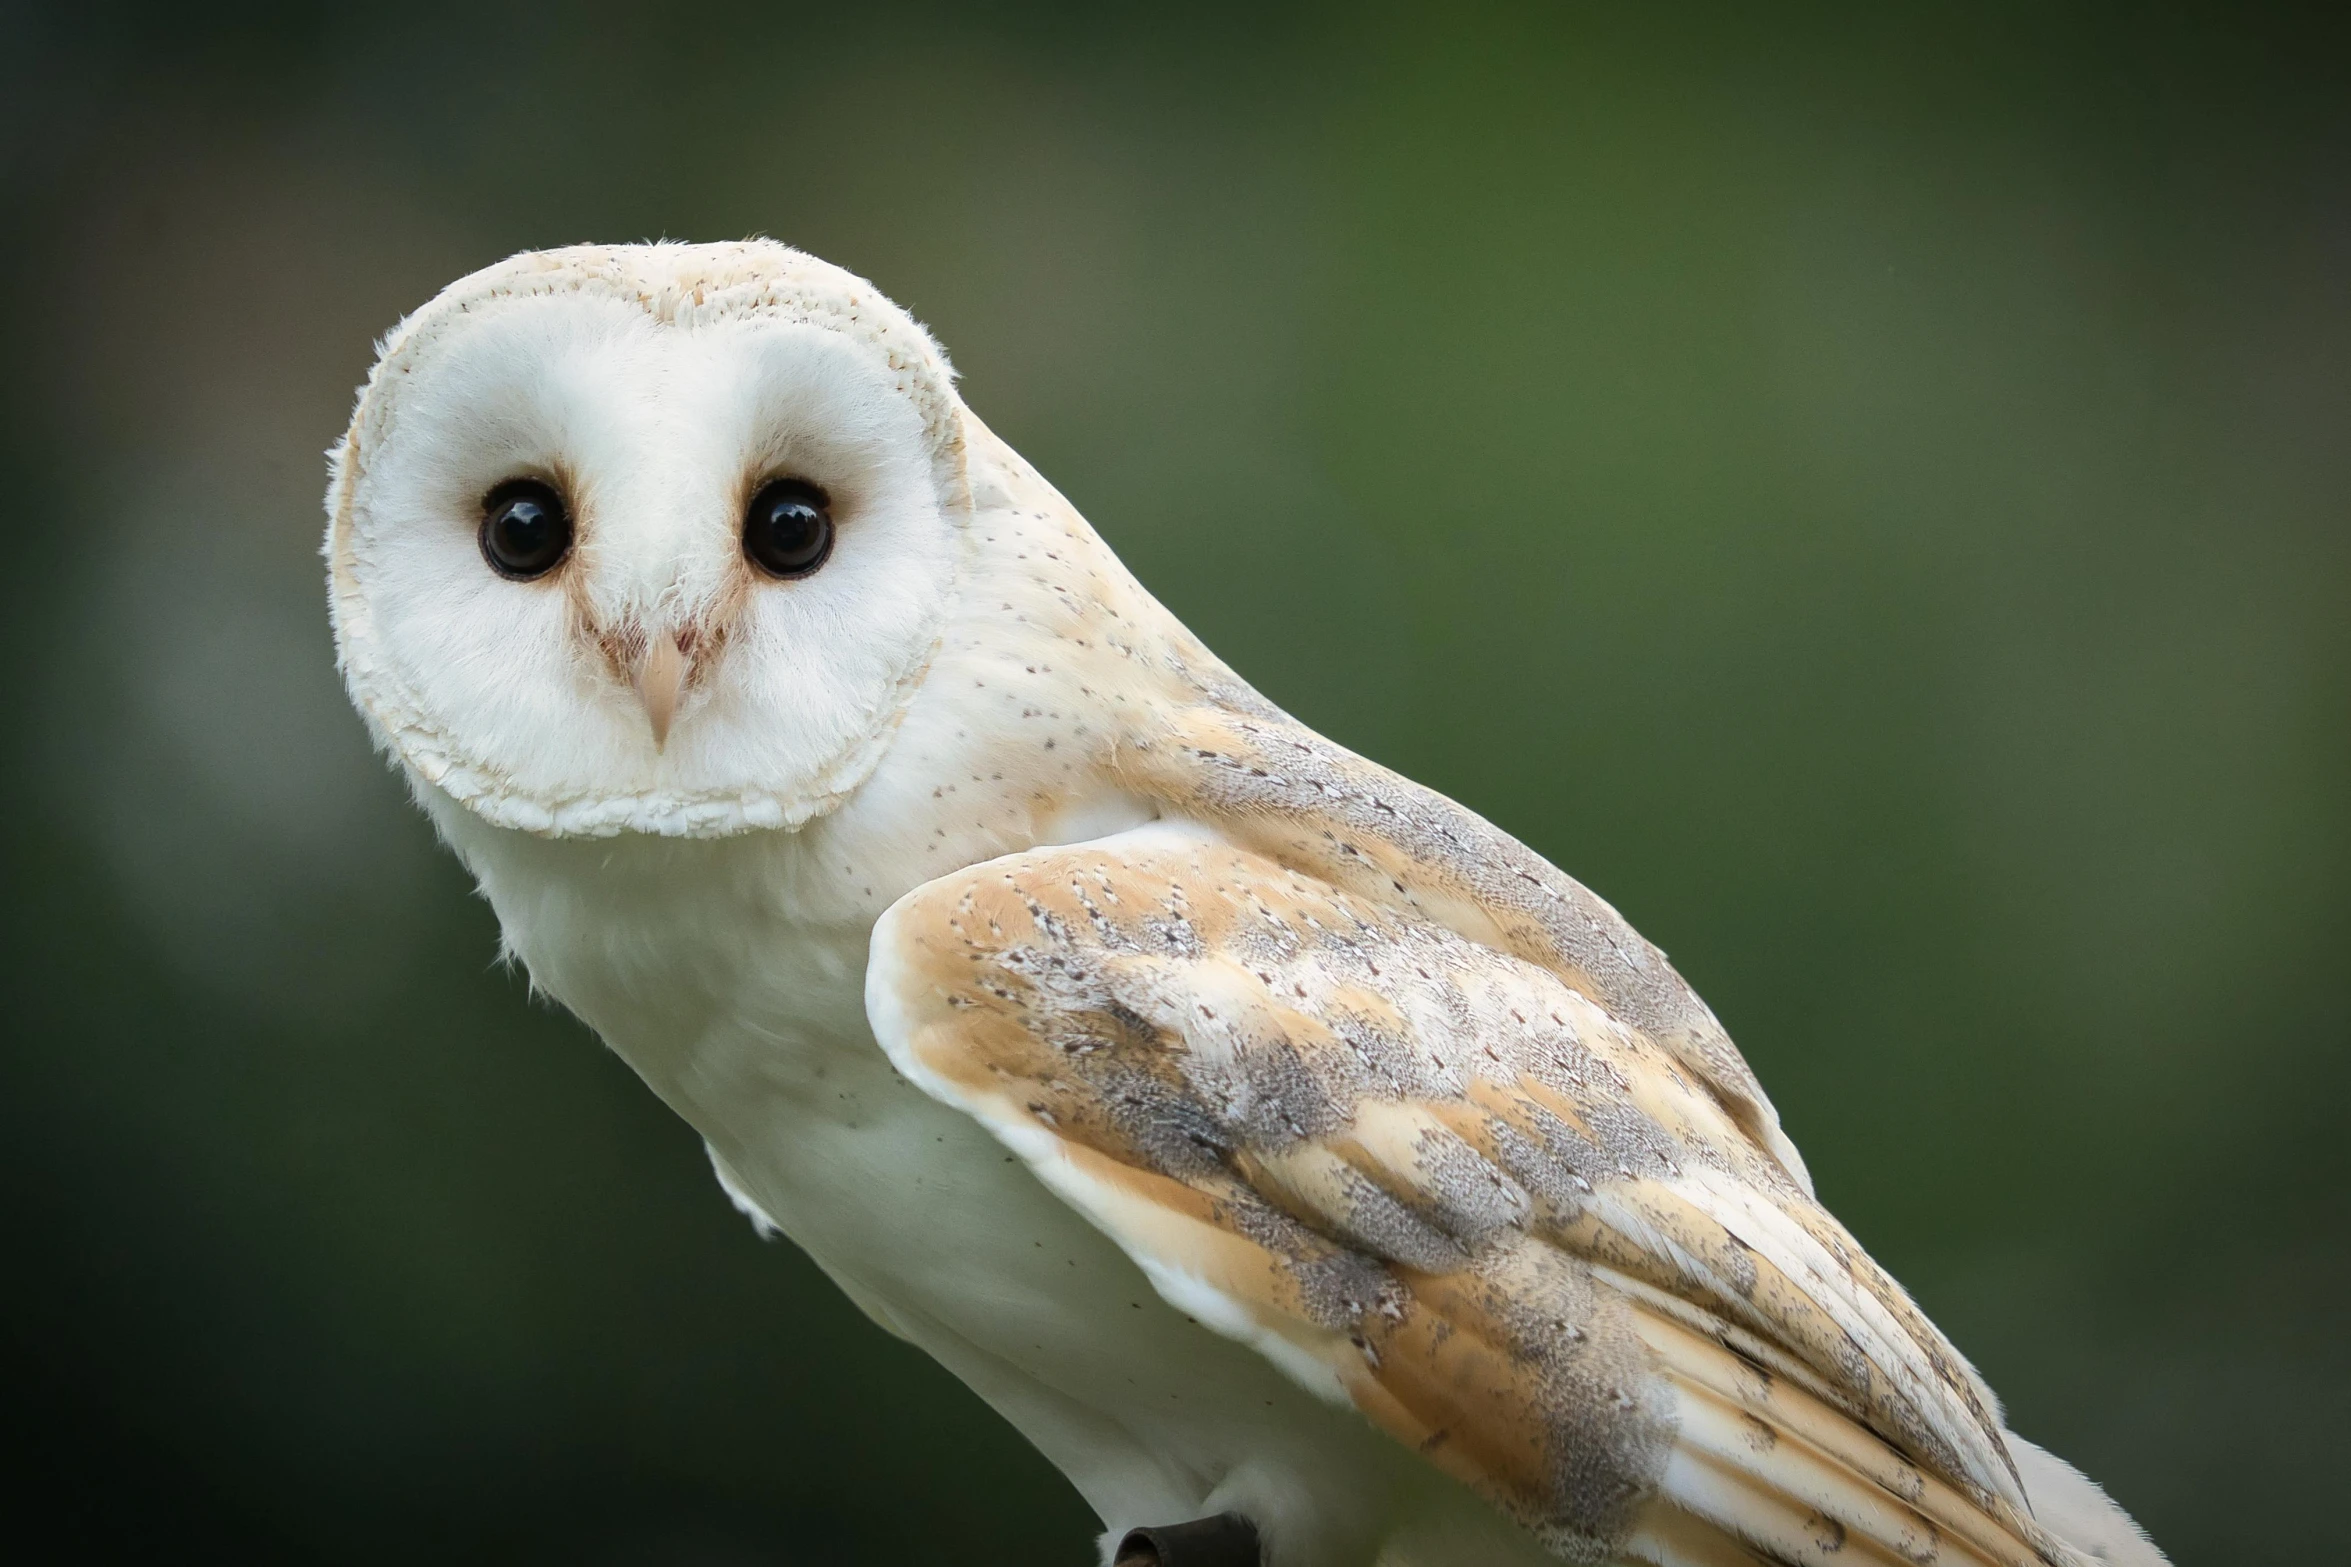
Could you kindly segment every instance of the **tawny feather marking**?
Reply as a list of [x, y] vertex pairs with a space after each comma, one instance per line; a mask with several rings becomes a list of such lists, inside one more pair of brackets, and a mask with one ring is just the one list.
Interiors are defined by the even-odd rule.
[[976, 1114], [1158, 1277], [1219, 1298], [1221, 1320], [1499, 1504], [1567, 1559], [2022, 1564], [2069, 1559], [2022, 1511], [1989, 1404], [1969, 1368], [1720, 1096], [1693, 1083], [1686, 1060], [1567, 979], [1202, 831], [1169, 825], [980, 865], [910, 894], [875, 931], [894, 986], [883, 1043], [917, 1083]]

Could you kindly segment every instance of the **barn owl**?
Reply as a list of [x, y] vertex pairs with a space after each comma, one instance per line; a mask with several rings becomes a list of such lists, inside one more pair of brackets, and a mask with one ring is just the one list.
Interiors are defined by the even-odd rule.
[[1611, 906], [1472, 811], [1346, 751], [1269, 705], [1146, 593], [1072, 507], [962, 403], [941, 349], [870, 283], [780, 243], [579, 247], [518, 256], [455, 283], [389, 334], [331, 462], [326, 551], [337, 656], [355, 707], [497, 911], [504, 947], [702, 1135], [723, 1189], [758, 1226], [790, 1236], [874, 1321], [938, 1358], [1059, 1466], [1103, 1519], [1102, 1559], [1183, 1567], [1485, 1567], [1552, 1562], [2054, 1566], [2162, 1560], [2088, 1480], [2011, 1434], [1975, 1371], [1821, 1204], [1772, 1104], [1708, 1007]]

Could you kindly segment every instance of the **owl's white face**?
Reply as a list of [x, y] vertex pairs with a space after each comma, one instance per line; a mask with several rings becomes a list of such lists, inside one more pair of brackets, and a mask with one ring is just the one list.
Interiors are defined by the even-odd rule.
[[709, 834], [797, 824], [824, 810], [869, 771], [928, 661], [953, 596], [968, 504], [946, 365], [918, 328], [858, 279], [777, 244], [552, 253], [508, 263], [455, 285], [389, 340], [338, 456], [328, 544], [339, 646], [352, 692], [382, 739], [420, 777], [496, 823], [540, 832]]

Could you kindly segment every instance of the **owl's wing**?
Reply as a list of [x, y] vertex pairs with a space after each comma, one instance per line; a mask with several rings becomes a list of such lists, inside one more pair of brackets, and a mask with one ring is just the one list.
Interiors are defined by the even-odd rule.
[[1741, 1130], [1808, 1193], [1810, 1176], [1760, 1083], [1714, 1014], [1659, 951], [1601, 897], [1468, 808], [1339, 746], [1268, 704], [1201, 647], [1180, 654], [1176, 690], [1129, 720], [1135, 726], [1118, 753], [1117, 770], [1131, 786], [1188, 818], [1213, 821], [1234, 841], [1348, 890], [1412, 908], [1461, 935], [1549, 970], [1672, 1055], [1721, 1104]]
[[866, 1003], [878, 1037], [907, 1078], [980, 1121], [1132, 1256], [1165, 1297], [1469, 1482], [1565, 1556], [1588, 1561], [1615, 1551], [1659, 1564], [2072, 1562], [2027, 1516], [1986, 1392], [1904, 1294], [1670, 1052], [1549, 971], [1289, 868], [1202, 828], [1163, 823], [1093, 843], [1012, 855], [926, 884], [895, 905], [876, 928]]

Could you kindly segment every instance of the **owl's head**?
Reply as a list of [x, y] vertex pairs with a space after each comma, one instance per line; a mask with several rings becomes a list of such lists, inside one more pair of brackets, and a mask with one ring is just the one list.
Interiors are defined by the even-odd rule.
[[555, 835], [636, 832], [699, 836], [801, 824], [852, 790], [875, 764], [924, 673], [953, 600], [970, 507], [960, 409], [945, 357], [913, 320], [861, 279], [780, 243], [583, 247], [521, 255], [456, 282], [389, 334], [331, 462], [326, 550], [339, 664], [376, 737], [420, 779], [495, 824]]

